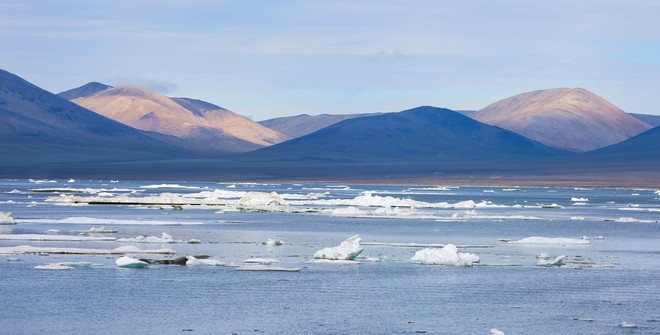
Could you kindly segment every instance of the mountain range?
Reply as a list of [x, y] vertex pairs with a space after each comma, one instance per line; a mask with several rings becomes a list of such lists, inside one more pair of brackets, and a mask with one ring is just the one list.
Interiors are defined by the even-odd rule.
[[[305, 115], [264, 121], [260, 124], [208, 102], [187, 98], [171, 98], [133, 86], [114, 87], [98, 83], [91, 83], [56, 95], [46, 91], [6, 71], [0, 71], [0, 175], [6, 177], [96, 177], [158, 179], [325, 180], [427, 182], [438, 180], [549, 183], [571, 182], [603, 185], [660, 183], [659, 129], [629, 115], [592, 93], [582, 89], [556, 89], [530, 92], [497, 102], [479, 111], [456, 111], [426, 106], [395, 113], [309, 116]], [[288, 136], [262, 125], [270, 125], [295, 138], [287, 141]]]

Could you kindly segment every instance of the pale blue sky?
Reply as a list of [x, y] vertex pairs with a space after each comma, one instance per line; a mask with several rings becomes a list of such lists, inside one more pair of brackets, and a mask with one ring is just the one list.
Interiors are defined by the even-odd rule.
[[582, 87], [597, 93], [628, 112], [660, 114], [660, 1], [608, 0], [509, 1], [501, 0], [467, 1], [384, 0], [374, 1], [337, 0], [311, 1], [114, 0], [110, 1], [78, 0], [3, 0], [0, 4], [0, 67], [55, 93], [95, 80], [111, 85], [134, 84], [171, 96], [182, 96], [206, 100], [258, 120], [295, 114], [350, 113], [396, 111], [423, 105], [462, 109], [479, 109], [497, 100], [531, 90], [559, 87]]

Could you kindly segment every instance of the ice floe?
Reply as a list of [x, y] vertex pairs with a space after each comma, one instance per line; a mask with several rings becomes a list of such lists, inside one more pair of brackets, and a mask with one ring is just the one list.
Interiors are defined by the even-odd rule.
[[505, 335], [505, 333], [504, 332], [499, 330], [495, 328], [491, 328], [493, 329], [490, 329], [490, 334], [493, 335]]
[[588, 240], [581, 239], [567, 238], [556, 238], [536, 236], [532, 236], [518, 240], [499, 240], [503, 242], [510, 244], [556, 244], [560, 245], [571, 244], [589, 244]]
[[12, 212], [0, 212], [0, 224], [15, 224], [15, 220], [14, 220]]
[[314, 259], [307, 261], [307, 263], [314, 264], [323, 264], [342, 265], [356, 265], [361, 264], [361, 262], [354, 260], [346, 260], [320, 259]]
[[72, 269], [72, 267], [64, 265], [60, 263], [48, 263], [50, 264], [42, 265], [38, 265], [34, 267], [34, 269], [39, 270], [68, 270]]
[[247, 265], [243, 266], [240, 266], [235, 269], [238, 271], [264, 271], [285, 272], [300, 272], [300, 268], [275, 267], [266, 265]]
[[631, 323], [625, 322], [623, 322], [619, 324], [619, 327], [622, 328], [637, 328], [637, 325]]
[[111, 219], [103, 219], [87, 217], [70, 217], [63, 219], [50, 219], [46, 218], [38, 219], [23, 219], [18, 221], [18, 223], [42, 223], [65, 224], [94, 224], [101, 225], [99, 224], [112, 225], [154, 225], [171, 226], [194, 225], [203, 225], [203, 222], [181, 221], [169, 221], [147, 220], [133, 220]]
[[360, 245], [361, 239], [358, 234], [350, 237], [346, 240], [342, 242], [339, 246], [326, 248], [318, 250], [313, 256], [314, 259], [344, 260], [354, 260], [363, 250]]
[[186, 255], [187, 259], [185, 263], [186, 266], [223, 266], [226, 265], [222, 262], [218, 260], [210, 258], [197, 258], [193, 256], [187, 256]]
[[62, 188], [36, 188], [30, 189], [31, 192], [40, 193], [76, 193], [97, 194], [100, 196], [112, 196], [111, 192], [129, 192], [134, 193], [142, 190], [136, 190], [125, 188], [114, 188], [110, 189], [100, 188], [74, 188], [64, 187]]
[[8, 247], [0, 247], [0, 254], [79, 254], [100, 255], [123, 254], [174, 254], [175, 252], [170, 249], [141, 249], [134, 246], [125, 246], [113, 249], [102, 249], [80, 248], [41, 247], [35, 247], [27, 245], [20, 245], [22, 246]]
[[148, 263], [133, 257], [125, 256], [121, 257], [115, 261], [116, 265], [122, 268], [143, 268], [148, 267]]
[[582, 221], [586, 219], [583, 217], [578, 216], [574, 216], [570, 218], [570, 220], [575, 221]]
[[141, 235], [134, 238], [120, 238], [116, 240], [117, 242], [128, 243], [153, 243], [157, 244], [170, 243], [199, 243], [199, 240], [191, 240], [187, 241], [181, 240], [175, 240], [167, 233], [163, 232], [160, 237], [155, 236], [151, 236]]
[[117, 230], [111, 229], [107, 229], [103, 226], [102, 226], [98, 228], [94, 227], [92, 227], [88, 230], [86, 232], [90, 234], [106, 234], [117, 233]]
[[251, 258], [243, 261], [243, 263], [250, 264], [254, 264], [269, 265], [273, 263], [280, 263], [280, 261], [276, 259], [268, 258]]
[[187, 186], [176, 184], [159, 184], [155, 185], [148, 185], [140, 186], [140, 188], [145, 189], [200, 189], [200, 187], [192, 186]]
[[97, 237], [74, 235], [64, 235], [42, 234], [0, 234], [0, 240], [11, 240], [34, 241], [114, 241], [117, 240], [113, 237]]
[[265, 192], [249, 192], [239, 199], [237, 206], [242, 207], [259, 207], [286, 206], [287, 204], [284, 200], [278, 193], [274, 192], [267, 193]]
[[548, 259], [540, 258], [539, 261], [535, 264], [538, 266], [560, 266], [564, 265], [564, 260], [565, 260], [567, 256], [565, 255], [560, 255], [553, 259], [546, 258]]
[[427, 248], [417, 251], [411, 259], [412, 262], [427, 265], [441, 265], [465, 267], [471, 266], [480, 260], [478, 256], [470, 253], [459, 253], [457, 247], [453, 244], [448, 244], [442, 248]]
[[45, 179], [41, 180], [29, 179], [27, 180], [31, 183], [41, 184], [42, 183], [57, 183], [57, 181], [55, 180], [47, 180]]

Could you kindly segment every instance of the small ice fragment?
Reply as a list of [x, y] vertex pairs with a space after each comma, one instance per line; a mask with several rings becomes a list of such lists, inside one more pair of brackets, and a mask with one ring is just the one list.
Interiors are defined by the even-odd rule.
[[412, 262], [427, 265], [438, 265], [461, 266], [469, 267], [480, 260], [478, 256], [468, 253], [459, 253], [457, 247], [453, 244], [448, 244], [442, 248], [427, 248], [417, 251], [411, 259]]
[[57, 229], [49, 229], [45, 231], [45, 233], [50, 234], [57, 234], [61, 233], [61, 231]]
[[576, 216], [574, 217], [569, 218], [573, 221], [581, 221], [586, 219], [583, 217]]
[[64, 265], [60, 263], [48, 263], [50, 264], [42, 265], [38, 265], [34, 267], [34, 269], [41, 270], [67, 270], [71, 269], [71, 267]]
[[588, 240], [577, 239], [567, 238], [553, 238], [537, 236], [533, 236], [525, 238], [518, 240], [507, 240], [509, 241], [501, 240], [502, 241], [511, 244], [589, 244]]
[[537, 253], [536, 258], [542, 260], [546, 260], [550, 259], [550, 257], [548, 253], [544, 252], [538, 254]]
[[265, 242], [261, 243], [268, 246], [279, 246], [284, 245], [284, 242], [280, 240], [268, 238]]
[[555, 203], [548, 205], [541, 205], [541, 208], [552, 209], [561, 209], [562, 207], [562, 206]]
[[313, 256], [314, 259], [346, 260], [354, 260], [363, 250], [360, 246], [361, 239], [358, 234], [350, 237], [346, 240], [342, 242], [339, 246], [326, 248], [318, 250]]
[[101, 234], [112, 233], [116, 233], [117, 231], [118, 230], [106, 229], [103, 226], [99, 228], [93, 227], [92, 227], [86, 232], [92, 234], [96, 233]]
[[74, 183], [77, 181], [74, 179], [70, 179], [69, 178], [68, 183]]
[[0, 224], [15, 224], [15, 223], [12, 212], [0, 212]]
[[8, 257], [6, 260], [10, 262], [14, 262], [21, 261], [21, 259], [16, 257]]
[[490, 330], [490, 334], [493, 335], [502, 335], [506, 334], [504, 332], [499, 330], [495, 328], [493, 328]]
[[201, 244], [201, 240], [195, 239], [191, 239], [187, 241], [186, 242], [186, 243], [191, 244]]
[[602, 240], [605, 238], [603, 236], [599, 235], [600, 236], [595, 236], [594, 239], [597, 240]]
[[563, 262], [564, 260], [567, 256], [563, 255], [561, 255], [552, 260], [546, 259], [540, 259], [538, 263], [537, 261], [537, 266], [560, 266], [564, 264]]
[[144, 268], [148, 266], [149, 265], [148, 263], [135, 258], [130, 257], [126, 256], [123, 256], [118, 259], [115, 262], [119, 267], [124, 268]]
[[343, 265], [357, 265], [361, 264], [361, 262], [353, 260], [343, 260], [323, 259], [314, 259], [307, 261], [307, 263], [314, 264], [324, 264]]
[[619, 326], [619, 327], [624, 328], [637, 328], [637, 325], [630, 323], [623, 321], [625, 322], [620, 323]]

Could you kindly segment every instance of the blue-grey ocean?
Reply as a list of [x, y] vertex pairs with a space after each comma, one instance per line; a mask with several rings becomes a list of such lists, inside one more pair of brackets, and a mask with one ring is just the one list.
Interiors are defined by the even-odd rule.
[[[296, 184], [245, 184], [241, 183], [50, 180], [1, 180], [0, 185], [0, 211], [14, 223], [0, 225], [0, 334], [500, 334], [660, 334], [660, 191], [643, 189], [407, 186]], [[59, 254], [53, 248], [108, 250], [129, 246], [145, 249], [171, 249], [176, 254], [129, 254], [132, 258], [169, 259], [189, 255], [208, 255], [225, 266], [152, 265], [138, 269], [118, 267], [115, 262], [122, 254]], [[472, 266], [423, 265], [410, 260], [418, 250], [454, 243], [460, 251], [480, 257]], [[316, 250], [336, 246], [353, 235], [360, 235], [362, 252], [351, 264], [311, 263]], [[300, 270], [296, 272], [236, 270], [251, 258], [270, 258], [280, 262], [264, 266]], [[89, 265], [65, 270], [37, 270], [35, 266], [66, 262]], [[515, 243], [529, 237], [544, 237], [547, 243]], [[139, 243], [138, 236], [154, 236], [157, 243]], [[42, 236], [64, 236], [61, 241], [37, 241]], [[557, 265], [539, 266], [560, 256], [567, 256]], [[115, 233], [94, 234], [89, 229], [102, 227]], [[164, 232], [178, 243], [159, 243]], [[282, 241], [283, 245], [264, 245], [269, 239]]]

